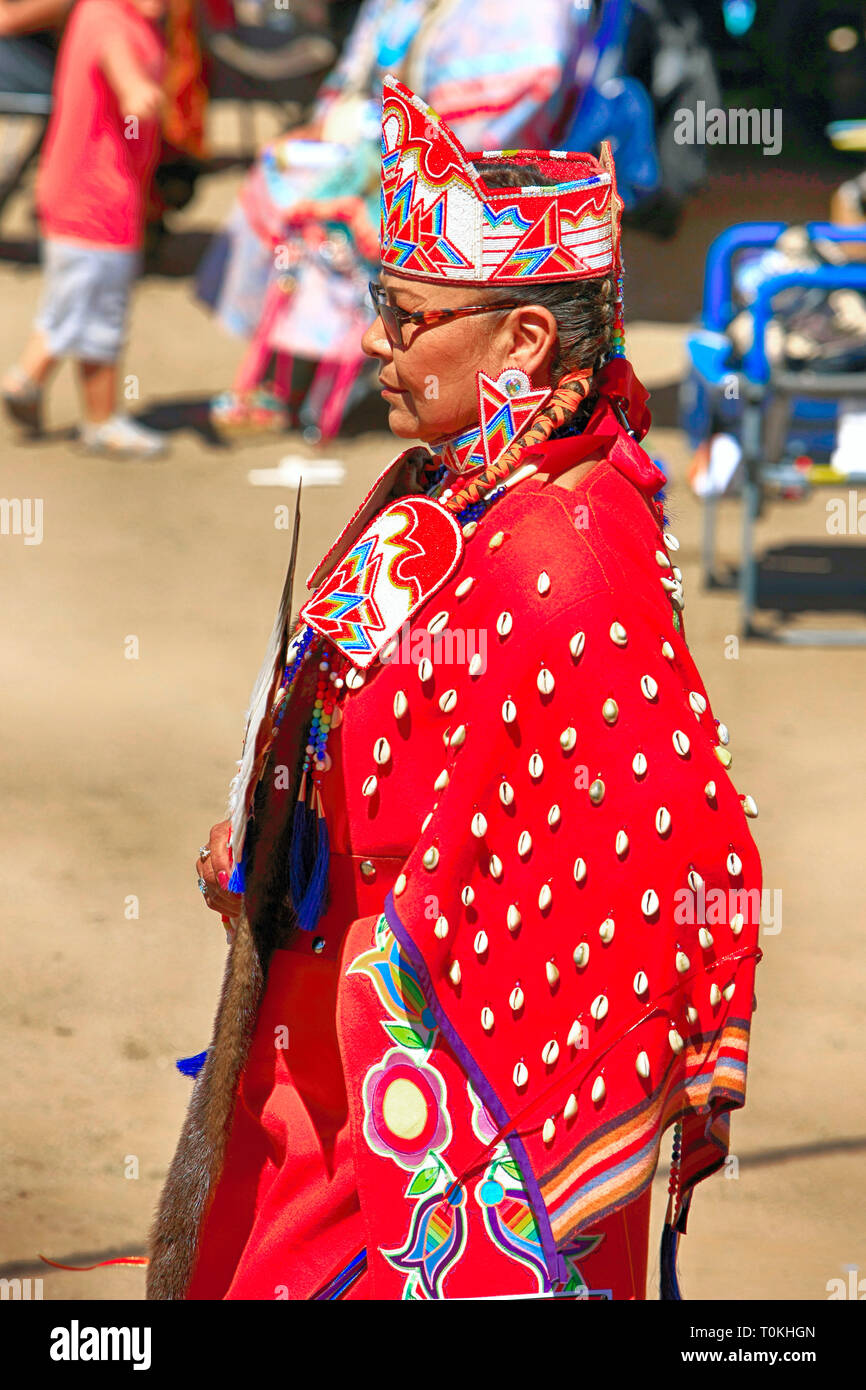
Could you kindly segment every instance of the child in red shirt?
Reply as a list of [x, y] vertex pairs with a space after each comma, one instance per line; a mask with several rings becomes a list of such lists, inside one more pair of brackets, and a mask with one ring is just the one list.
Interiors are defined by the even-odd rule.
[[131, 287], [139, 271], [147, 195], [160, 147], [160, 117], [165, 44], [157, 25], [165, 10], [165, 0], [77, 0], [62, 40], [53, 91], [53, 111], [37, 178], [36, 201], [40, 224], [45, 281], [42, 306], [19, 364], [5, 376], [2, 391], [8, 412], [33, 429], [40, 428], [42, 389], [61, 356], [71, 356], [79, 363], [83, 397], [82, 442], [93, 451], [146, 457], [164, 451], [163, 437], [116, 412], [118, 360], [124, 340]]

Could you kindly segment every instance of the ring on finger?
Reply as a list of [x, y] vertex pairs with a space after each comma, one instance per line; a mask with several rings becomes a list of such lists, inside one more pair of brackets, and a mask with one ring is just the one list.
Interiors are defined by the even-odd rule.
[[209, 848], [205, 846], [199, 848], [198, 857], [203, 861], [209, 857], [211, 852]]
[[201, 893], [205, 896], [207, 895], [208, 887], [207, 883], [203, 878], [199, 877], [198, 880], [198, 887]]

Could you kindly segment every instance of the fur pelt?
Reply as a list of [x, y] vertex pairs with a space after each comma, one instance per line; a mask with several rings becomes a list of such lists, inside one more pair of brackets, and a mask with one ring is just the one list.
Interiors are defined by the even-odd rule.
[[[287, 870], [290, 817], [281, 824], [267, 817], [264, 792], [269, 779], [262, 778], [250, 832], [250, 861], [245, 905], [227, 961], [214, 1027], [205, 1065], [195, 1083], [183, 1129], [166, 1180], [150, 1236], [147, 1298], [154, 1300], [184, 1299], [194, 1270], [200, 1232], [222, 1168], [231, 1124], [238, 1081], [247, 1057], [273, 951], [295, 927], [296, 919], [289, 895]], [[287, 802], [293, 807], [297, 784]]]

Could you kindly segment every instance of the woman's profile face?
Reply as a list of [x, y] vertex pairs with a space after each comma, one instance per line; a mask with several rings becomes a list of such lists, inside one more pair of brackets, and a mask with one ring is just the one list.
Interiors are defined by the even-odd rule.
[[[379, 379], [389, 411], [389, 427], [396, 436], [434, 444], [477, 423], [476, 373], [481, 370], [495, 378], [509, 363], [510, 335], [502, 330], [508, 309], [433, 324], [403, 323], [402, 329], [403, 346], [392, 345], [378, 317], [362, 337], [363, 352], [379, 360]], [[431, 311], [485, 303], [484, 287], [443, 286], [405, 278], [383, 271], [378, 279], [390, 304], [408, 311]]]

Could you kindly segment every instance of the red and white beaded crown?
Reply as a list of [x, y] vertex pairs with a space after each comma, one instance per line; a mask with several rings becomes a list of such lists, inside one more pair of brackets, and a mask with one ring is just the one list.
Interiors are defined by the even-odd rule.
[[[385, 79], [383, 102], [380, 252], [383, 268], [408, 277], [452, 284], [520, 284], [530, 280], [551, 282], [618, 274], [621, 200], [617, 195], [613, 162], [608, 142], [602, 144], [600, 160], [589, 154], [560, 151], [489, 151], [469, 155], [438, 115], [402, 83], [390, 76]], [[519, 166], [532, 163], [557, 184], [489, 189], [472, 162], [483, 159]]]

